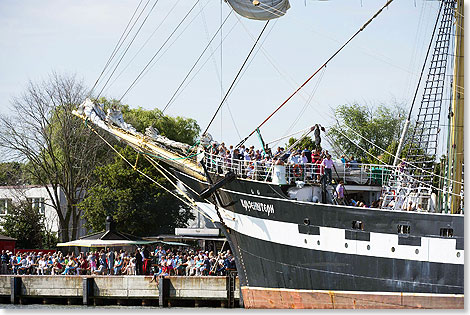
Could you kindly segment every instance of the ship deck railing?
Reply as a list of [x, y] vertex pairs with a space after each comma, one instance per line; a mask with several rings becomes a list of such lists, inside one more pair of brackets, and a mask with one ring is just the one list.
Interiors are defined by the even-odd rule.
[[[272, 176], [273, 166], [271, 161], [261, 160], [240, 160], [222, 157], [215, 154], [206, 153], [204, 161], [208, 170], [213, 173], [224, 174], [231, 170], [240, 177], [259, 181], [272, 182]], [[346, 164], [339, 161], [334, 161], [335, 166], [332, 171], [332, 178], [337, 182], [342, 179], [345, 184], [381, 186], [386, 183], [395, 167], [386, 165], [357, 163], [351, 164]], [[294, 184], [299, 181], [309, 184], [319, 184], [323, 171], [323, 167], [319, 164], [313, 163], [295, 164], [285, 163], [285, 176], [287, 184]]]

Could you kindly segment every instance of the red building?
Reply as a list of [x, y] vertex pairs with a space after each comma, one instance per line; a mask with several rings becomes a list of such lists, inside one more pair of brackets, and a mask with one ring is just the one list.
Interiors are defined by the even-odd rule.
[[3, 250], [8, 250], [12, 252], [14, 252], [15, 249], [16, 239], [7, 236], [1, 235], [0, 236], [0, 251]]

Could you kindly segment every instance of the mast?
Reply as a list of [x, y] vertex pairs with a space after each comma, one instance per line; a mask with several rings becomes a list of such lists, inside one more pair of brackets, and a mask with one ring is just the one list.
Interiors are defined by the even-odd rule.
[[[464, 156], [464, 134], [463, 130], [464, 122], [464, 11], [463, 0], [457, 0], [457, 4], [455, 10], [455, 48], [454, 67], [452, 93], [452, 103], [450, 117], [450, 128], [449, 157], [449, 169], [448, 174], [449, 178], [453, 180], [451, 183], [452, 188], [451, 191], [455, 194], [460, 194], [462, 189]], [[462, 196], [451, 195], [451, 213], [460, 213]]]

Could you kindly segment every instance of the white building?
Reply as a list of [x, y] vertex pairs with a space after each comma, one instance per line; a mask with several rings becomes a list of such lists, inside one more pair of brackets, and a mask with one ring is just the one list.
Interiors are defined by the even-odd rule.
[[[22, 200], [27, 200], [32, 203], [33, 207], [37, 208], [40, 213], [44, 215], [44, 223], [47, 231], [57, 233], [58, 237], [60, 230], [58, 216], [56, 211], [52, 205], [51, 199], [46, 188], [42, 186], [28, 185], [23, 186], [0, 186], [0, 226], [3, 219], [7, 213], [9, 205], [16, 203]], [[60, 205], [63, 213], [65, 216], [67, 204], [66, 198], [62, 190], [58, 188], [58, 193]], [[79, 228], [77, 236], [78, 238], [87, 234], [87, 230], [83, 226], [85, 222], [85, 219], [80, 219], [78, 226]], [[68, 228], [72, 229], [72, 220]], [[50, 186], [49, 189], [53, 189]]]

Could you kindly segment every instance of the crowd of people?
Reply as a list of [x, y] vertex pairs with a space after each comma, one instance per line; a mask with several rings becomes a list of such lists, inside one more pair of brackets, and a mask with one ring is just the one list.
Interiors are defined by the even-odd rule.
[[[209, 169], [220, 173], [224, 173], [230, 170], [247, 178], [258, 179], [264, 175], [264, 180], [270, 180], [270, 176], [269, 171], [272, 165], [284, 165], [291, 166], [288, 171], [293, 174], [288, 174], [291, 178], [300, 177], [320, 182], [321, 176], [326, 175], [329, 184], [332, 182], [332, 171], [334, 163], [328, 150], [311, 149], [305, 148], [302, 150], [287, 150], [282, 147], [277, 147], [276, 151], [272, 153], [271, 148], [257, 149], [253, 146], [247, 147], [241, 144], [240, 148], [234, 148], [233, 144], [227, 148], [223, 142], [220, 144], [213, 143], [213, 145], [205, 150], [209, 157], [207, 161]], [[353, 156], [349, 159], [342, 155], [341, 160], [346, 168], [357, 168], [359, 162]]]
[[189, 249], [164, 248], [160, 246], [151, 251], [145, 245], [131, 252], [122, 249], [118, 250], [104, 249], [87, 252], [82, 252], [77, 255], [72, 252], [66, 254], [60, 251], [49, 253], [36, 252], [34, 251], [16, 254], [3, 249], [0, 257], [2, 274], [27, 275], [154, 275], [154, 279], [159, 276], [172, 275], [190, 276], [209, 275], [224, 275], [228, 272], [236, 269], [234, 258], [230, 250], [217, 252]]

